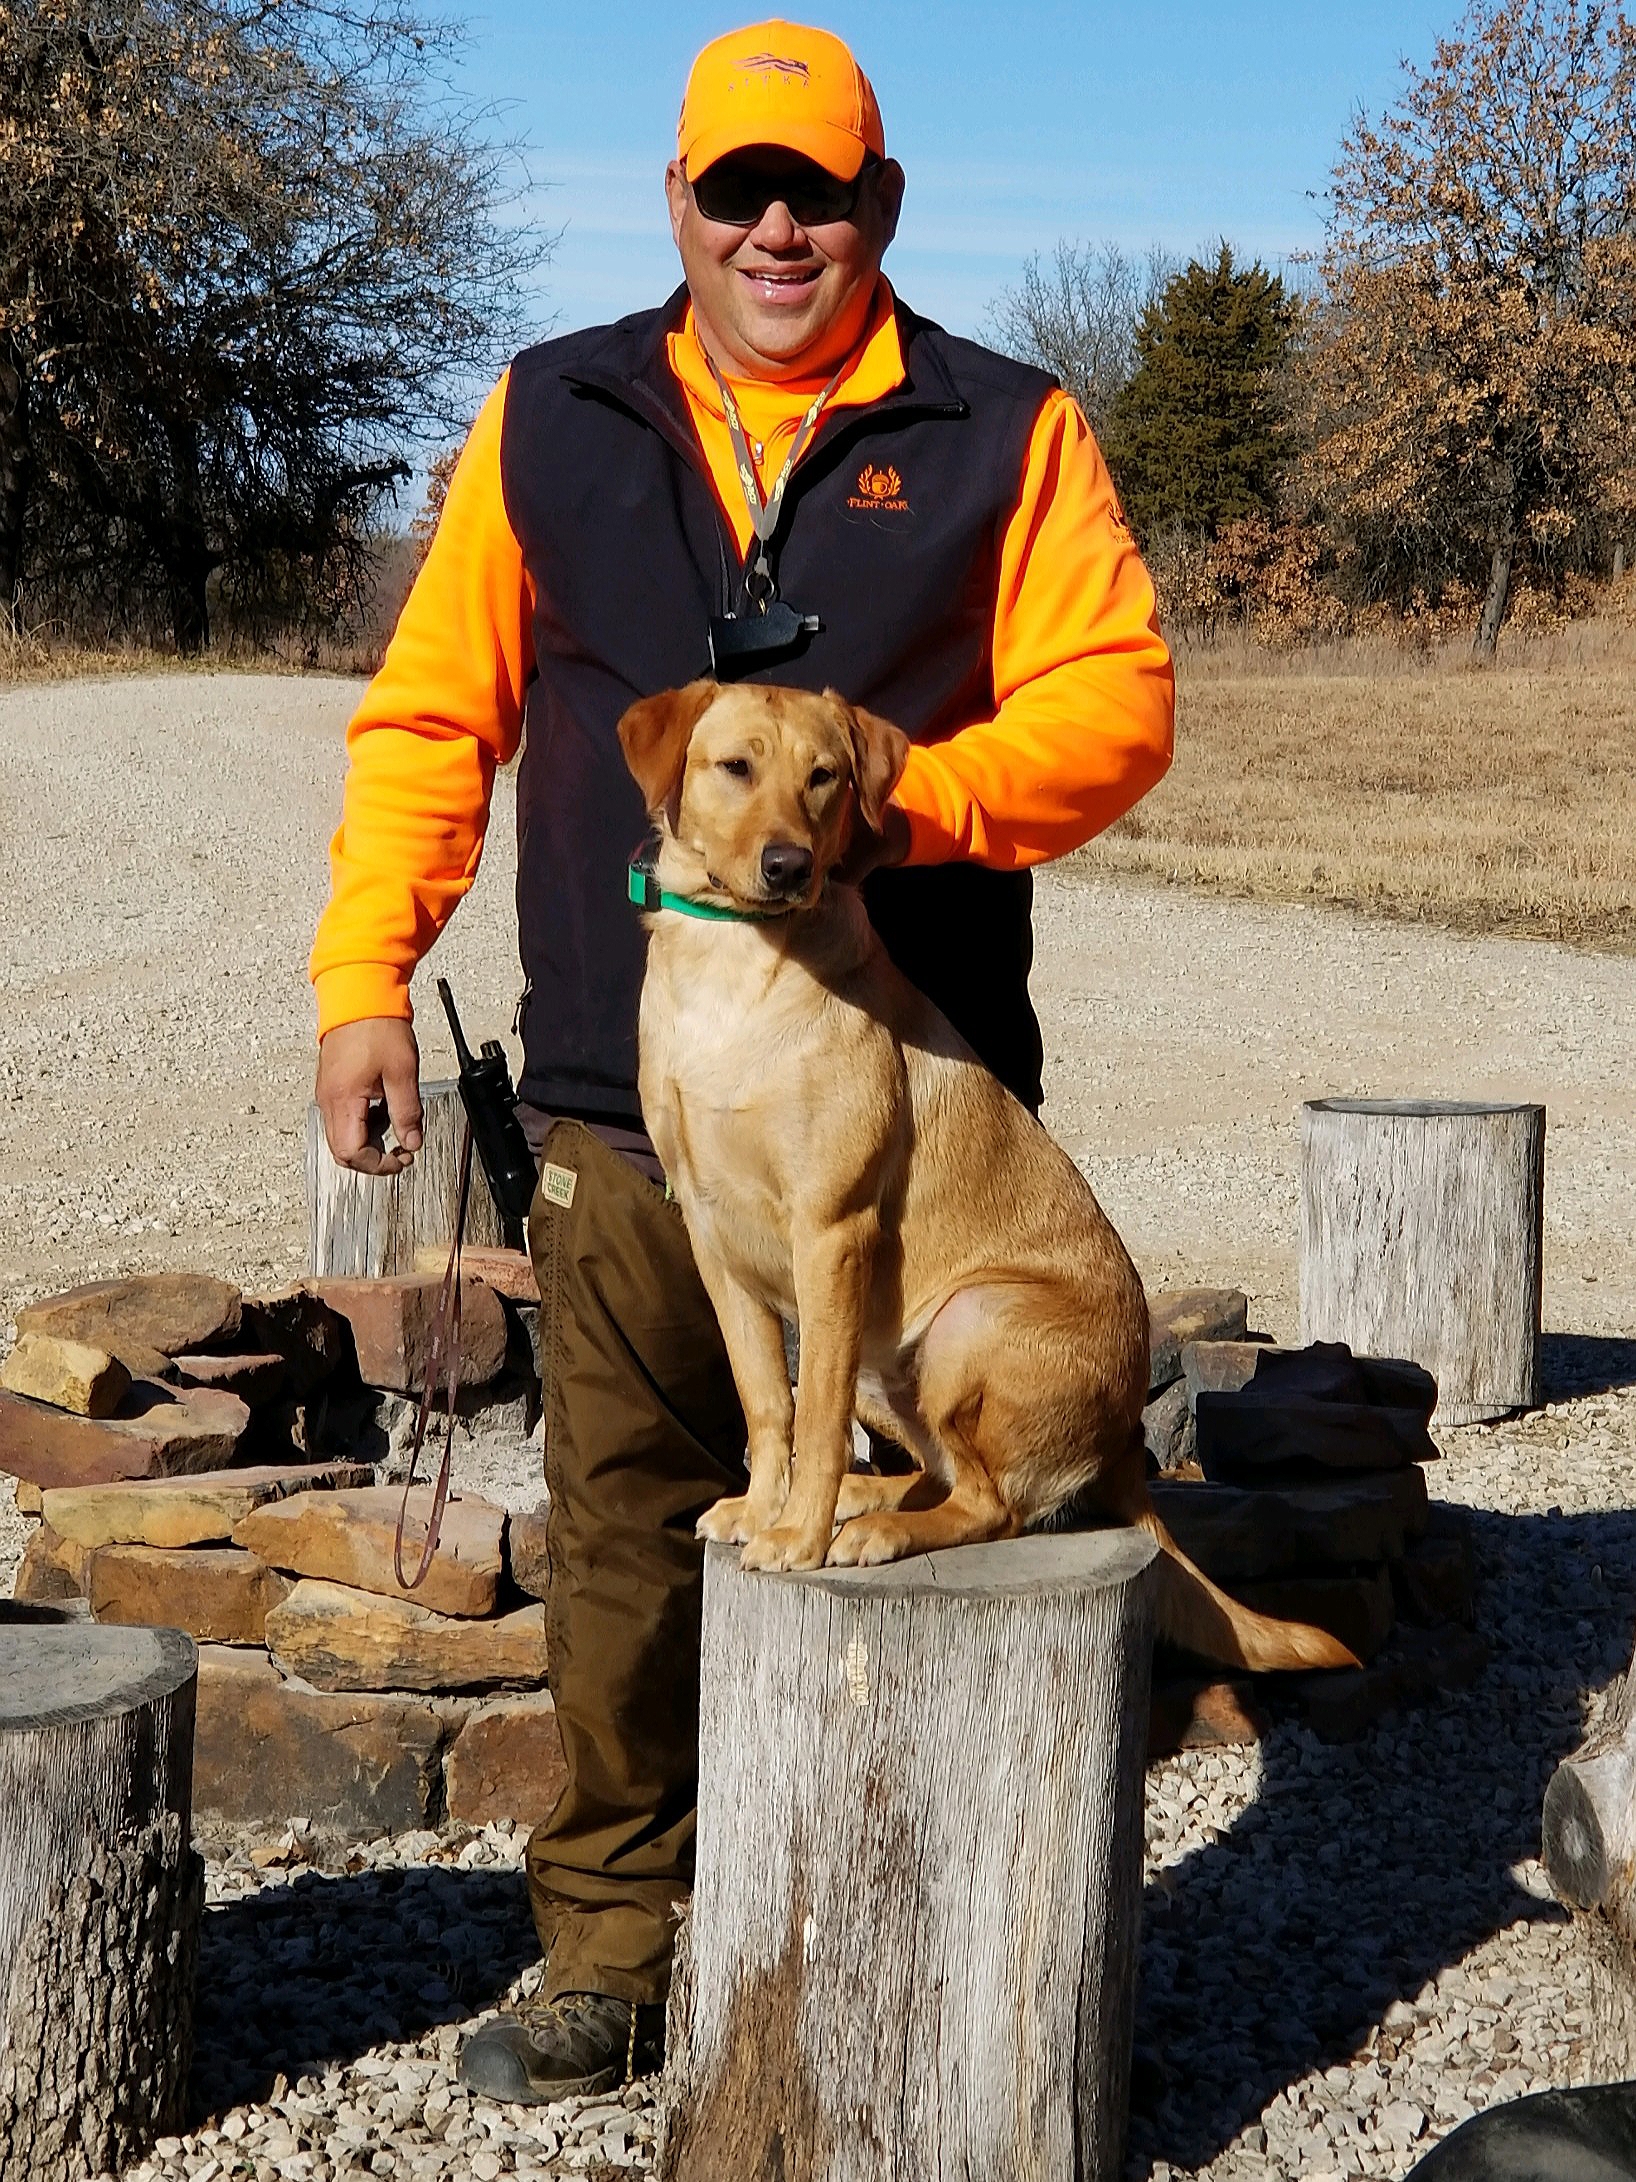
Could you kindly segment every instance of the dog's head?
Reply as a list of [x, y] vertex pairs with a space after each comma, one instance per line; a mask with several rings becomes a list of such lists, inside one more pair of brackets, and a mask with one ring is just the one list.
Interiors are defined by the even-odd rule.
[[627, 763], [663, 833], [674, 869], [678, 851], [687, 868], [684, 885], [709, 888], [744, 907], [811, 907], [846, 850], [855, 822], [878, 831], [885, 805], [907, 759], [908, 739], [889, 723], [846, 703], [835, 690], [814, 693], [760, 684], [721, 685], [707, 679], [637, 702], [622, 715], [618, 731]]

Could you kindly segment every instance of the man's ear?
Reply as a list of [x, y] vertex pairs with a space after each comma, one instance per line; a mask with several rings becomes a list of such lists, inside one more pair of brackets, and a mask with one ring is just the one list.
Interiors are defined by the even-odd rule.
[[657, 817], [664, 810], [673, 829], [676, 821], [674, 801], [682, 779], [688, 745], [696, 723], [719, 693], [718, 682], [702, 678], [680, 689], [661, 692], [632, 704], [620, 718], [617, 730], [625, 760], [642, 793], [648, 814]]
[[824, 693], [838, 707], [848, 727], [853, 757], [853, 777], [861, 816], [871, 831], [879, 833], [885, 806], [904, 769], [910, 745], [907, 736], [894, 725], [864, 709], [851, 706], [832, 688]]
[[904, 170], [896, 160], [886, 160], [875, 173], [874, 186], [883, 226], [882, 254], [895, 238], [900, 220], [906, 181]]

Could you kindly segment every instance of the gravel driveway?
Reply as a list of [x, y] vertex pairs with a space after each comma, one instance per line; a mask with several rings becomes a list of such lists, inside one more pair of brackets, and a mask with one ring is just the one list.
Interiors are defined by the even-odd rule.
[[[1562, 1922], [1532, 1861], [1543, 1778], [1577, 1735], [1584, 1700], [1630, 1655], [1636, 1527], [1636, 963], [1541, 943], [1467, 939], [1334, 913], [1210, 900], [1099, 879], [1092, 855], [1040, 881], [1036, 989], [1051, 1051], [1048, 1120], [1085, 1167], [1150, 1281], [1221, 1280], [1249, 1287], [1260, 1327], [1293, 1336], [1297, 1107], [1318, 1093], [1528, 1096], [1549, 1106], [1546, 1303], [1552, 1407], [1532, 1419], [1447, 1435], [1432, 1490], [1477, 1509], [1485, 1630], [1496, 1659], [1477, 1689], [1334, 1751], [1285, 1726], [1257, 1751], [1183, 1756], [1149, 1775], [1150, 1872], [1132, 2172], [1243, 2177], [1398, 2173], [1467, 2110], [1575, 2074], [1586, 1996]], [[28, 1295], [111, 1271], [187, 1264], [270, 1285], [303, 1270], [302, 1155], [313, 1048], [304, 958], [321, 900], [355, 683], [187, 674], [1, 692], [0, 1330]], [[232, 2034], [205, 2054], [197, 2098], [209, 2132], [166, 2147], [153, 2173], [460, 2176], [643, 2162], [645, 2124], [505, 2112], [449, 2098], [453, 2023], [496, 1997], [524, 1959], [491, 1943], [497, 1904], [521, 1916], [517, 1843], [491, 1835], [451, 1865], [439, 1844], [379, 1845], [334, 1878], [214, 1863], [202, 1995]], [[516, 995], [509, 782], [499, 783], [492, 853], [437, 956], [474, 1035], [503, 1032]], [[284, 1980], [330, 1949], [322, 2008], [292, 2036]], [[436, 1001], [422, 1012], [427, 1075], [451, 1072]], [[425, 1879], [380, 1893], [374, 1871], [408, 1854]], [[7, 1587], [14, 1530], [0, 1529], [0, 1583]], [[433, 1928], [443, 1969], [423, 1977]]]

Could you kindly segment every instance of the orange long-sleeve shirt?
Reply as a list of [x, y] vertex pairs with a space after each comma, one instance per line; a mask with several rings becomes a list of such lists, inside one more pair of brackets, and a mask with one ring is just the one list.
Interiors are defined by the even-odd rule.
[[[908, 819], [912, 865], [963, 859], [1014, 870], [1067, 853], [1106, 827], [1161, 777], [1171, 759], [1174, 689], [1168, 650], [1158, 630], [1152, 586], [1121, 515], [1108, 472], [1080, 410], [1065, 394], [1050, 394], [1035, 421], [1001, 549], [992, 642], [996, 711], [935, 743], [913, 745], [894, 799]], [[311, 956], [321, 1032], [369, 1016], [410, 1016], [409, 977], [477, 873], [495, 768], [516, 755], [532, 662], [533, 593], [501, 493], [500, 438], [508, 382], [503, 378], [480, 412], [452, 478], [438, 530], [380, 667], [350, 725], [343, 819], [331, 845], [332, 889]], [[719, 395], [690, 315], [667, 346], [724, 514], [744, 554], [752, 534]], [[730, 380], [764, 485], [777, 471], [820, 382]], [[831, 409], [874, 403], [905, 376], [890, 288], [882, 280], [868, 328], [829, 401]]]

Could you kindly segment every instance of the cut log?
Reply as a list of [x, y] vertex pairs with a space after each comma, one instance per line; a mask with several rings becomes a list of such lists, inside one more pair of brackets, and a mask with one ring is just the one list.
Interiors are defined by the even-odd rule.
[[1492, 1418], [1539, 1402], [1545, 1109], [1540, 1105], [1445, 1101], [1328, 1099], [1306, 1103], [1302, 1119], [1300, 1313], [1302, 1341], [1345, 1341], [1359, 1354], [1410, 1359], [1433, 1374], [1439, 1389], [1436, 1419], [1450, 1425]]
[[698, 1847], [689, 1969], [674, 1978], [658, 2174], [670, 2182], [773, 2175], [873, 2181], [1065, 2182], [1119, 2175], [1126, 2119], [1153, 1618], [1152, 1542], [1136, 1533], [1105, 1530], [970, 1547], [883, 1567], [785, 1578], [743, 1573], [729, 1548], [706, 1551]]
[[[416, 1252], [432, 1245], [448, 1251], [457, 1201], [464, 1114], [457, 1083], [435, 1082], [422, 1084], [423, 1142], [411, 1165], [393, 1177], [367, 1176], [339, 1166], [330, 1154], [317, 1102], [309, 1104], [307, 1149], [308, 1265], [313, 1276], [358, 1279], [416, 1272]], [[479, 1162], [474, 1157], [466, 1232], [466, 1242], [482, 1247], [503, 1247], [510, 1241]]]
[[178, 1631], [0, 1623], [0, 2040], [0, 2182], [68, 2182], [127, 2168], [181, 2121], [192, 2039], [193, 1986], [204, 1869], [190, 1842], [190, 1792], [197, 1661], [193, 1643]]
[[1542, 1861], [1558, 1898], [1573, 1911], [1573, 1944], [1590, 1975], [1590, 2025], [1584, 2044], [1584, 2065], [1597, 2079], [1626, 2079], [1636, 2075], [1636, 1661], [1608, 1692], [1596, 1721], [1579, 1749], [1559, 1765], [1547, 1787], [1542, 1816]]
[[[1605, 1907], [1618, 1915], [1631, 1939], [1636, 1942], [1636, 1661], [1608, 1690], [1593, 1726], [1578, 1750], [1559, 1765], [1546, 1791], [1543, 1824], [1543, 1859], [1559, 1897], [1572, 1908]], [[1623, 1880], [1623, 1900], [1615, 1901], [1617, 1880]]]

